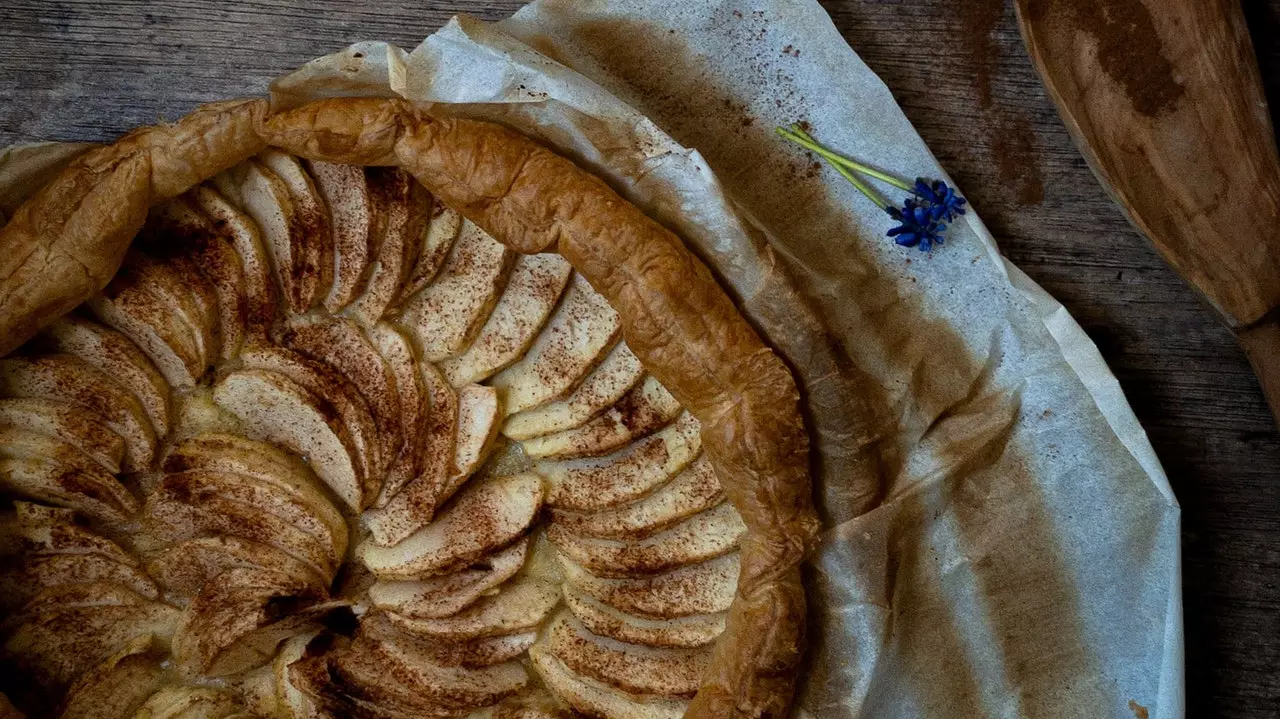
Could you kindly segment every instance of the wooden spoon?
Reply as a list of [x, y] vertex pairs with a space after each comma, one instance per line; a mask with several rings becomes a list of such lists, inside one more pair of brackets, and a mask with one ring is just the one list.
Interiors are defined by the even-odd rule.
[[1237, 337], [1253, 365], [1274, 415], [1280, 420], [1280, 228], [1280, 161], [1252, 46], [1238, 0], [1015, 0], [1025, 44], [1079, 149], [1135, 226], [1153, 242], [1164, 258], [1205, 296]]

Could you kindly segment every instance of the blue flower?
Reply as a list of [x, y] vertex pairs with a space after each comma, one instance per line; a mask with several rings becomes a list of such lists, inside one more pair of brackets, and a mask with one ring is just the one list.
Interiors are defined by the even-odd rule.
[[943, 232], [947, 225], [933, 214], [933, 206], [929, 203], [922, 203], [910, 198], [904, 201], [903, 208], [889, 206], [886, 211], [899, 225], [887, 231], [886, 235], [894, 239], [898, 245], [908, 247], [918, 247], [923, 252], [930, 252], [935, 244], [944, 244]]
[[954, 221], [956, 217], [964, 215], [966, 200], [958, 195], [953, 188], [942, 181], [935, 181], [931, 184], [923, 178], [917, 178], [913, 193], [924, 201], [935, 220], [950, 222]]

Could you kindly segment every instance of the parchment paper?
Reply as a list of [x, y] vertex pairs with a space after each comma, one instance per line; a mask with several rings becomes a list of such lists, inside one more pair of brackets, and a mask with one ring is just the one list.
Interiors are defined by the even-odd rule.
[[[798, 372], [816, 439], [815, 471], [826, 530], [810, 571], [812, 659], [802, 684], [799, 713], [822, 717], [1182, 717], [1183, 679], [1178, 507], [1152, 448], [1096, 348], [1062, 306], [1002, 257], [979, 217], [970, 213], [931, 256], [896, 247], [882, 235], [891, 221], [837, 175], [771, 133], [775, 125], [807, 120], [821, 142], [902, 176], [946, 177], [879, 79], [860, 61], [813, 0], [716, 0], [712, 2], [541, 0], [495, 26], [459, 17], [410, 52], [372, 41], [317, 60], [272, 84], [278, 107], [333, 94], [399, 94], [455, 113], [505, 122], [571, 155], [686, 238], [731, 288], [749, 317]], [[44, 151], [0, 155], [3, 210], [15, 196], [14, 179], [68, 154]]]

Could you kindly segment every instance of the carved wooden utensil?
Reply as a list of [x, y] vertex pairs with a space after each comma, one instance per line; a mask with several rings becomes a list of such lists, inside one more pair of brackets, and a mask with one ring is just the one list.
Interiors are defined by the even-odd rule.
[[1025, 44], [1079, 149], [1135, 226], [1153, 242], [1165, 259], [1209, 300], [1238, 338], [1255, 369], [1274, 414], [1280, 419], [1280, 210], [1280, 162], [1255, 59], [1239, 0], [1015, 0]]

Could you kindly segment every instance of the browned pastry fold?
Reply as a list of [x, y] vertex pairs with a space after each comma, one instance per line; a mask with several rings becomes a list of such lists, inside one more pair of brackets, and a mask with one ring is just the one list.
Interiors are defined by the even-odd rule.
[[131, 240], [139, 230], [151, 205], [186, 191], [195, 184], [261, 150], [265, 145], [254, 130], [268, 107], [264, 100], [235, 100], [206, 105], [174, 124], [138, 129], [111, 145], [95, 148], [75, 159], [49, 183], [26, 201], [0, 232], [0, 355], [12, 351], [54, 319], [66, 313], [104, 287], [117, 271]]
[[[211, 105], [173, 126], [138, 131], [113, 146], [85, 154], [22, 208], [0, 235], [0, 247], [33, 248], [51, 259], [14, 261], [8, 251], [0, 263], [0, 351], [11, 351], [44, 322], [78, 304], [111, 277], [150, 205], [271, 144], [309, 159], [352, 164], [401, 166], [444, 202], [514, 250], [530, 253], [553, 249], [566, 257], [621, 314], [625, 340], [651, 373], [702, 422], [703, 444], [749, 532], [742, 544], [740, 586], [710, 668], [689, 711], [689, 717], [783, 716], [788, 711], [803, 650], [805, 603], [798, 567], [820, 526], [812, 506], [808, 438], [801, 418], [797, 386], [787, 367], [748, 324], [705, 266], [676, 236], [616, 194], [603, 181], [523, 135], [496, 124], [431, 116], [425, 109], [399, 99], [340, 98], [319, 101], [267, 118], [259, 101]], [[78, 281], [55, 280], [48, 267], [55, 261], [80, 267]]]

